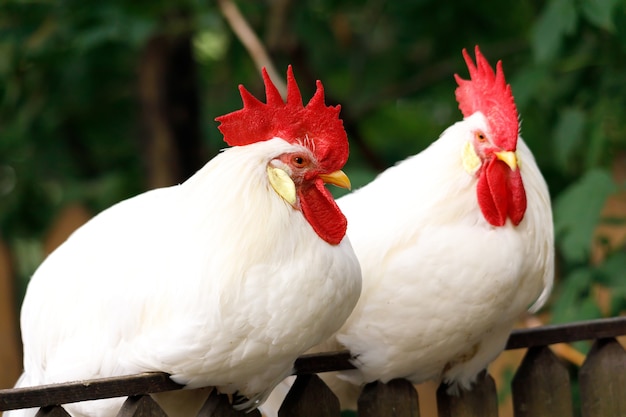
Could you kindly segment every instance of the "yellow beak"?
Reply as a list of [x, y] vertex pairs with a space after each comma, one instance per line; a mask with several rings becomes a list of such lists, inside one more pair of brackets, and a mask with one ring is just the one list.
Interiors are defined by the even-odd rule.
[[495, 152], [496, 157], [500, 160], [507, 164], [511, 169], [513, 171], [517, 170], [518, 164], [517, 157], [515, 153], [516, 152], [508, 151], [503, 151], [501, 152]]
[[320, 174], [319, 177], [326, 183], [335, 185], [342, 188], [351, 189], [351, 183], [347, 175], [341, 170], [336, 171], [329, 174]]

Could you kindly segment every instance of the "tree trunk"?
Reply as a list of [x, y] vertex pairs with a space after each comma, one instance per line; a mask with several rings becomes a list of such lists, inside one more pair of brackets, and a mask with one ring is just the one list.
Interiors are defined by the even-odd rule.
[[18, 328], [17, 307], [15, 304], [14, 278], [11, 266], [11, 258], [8, 249], [4, 243], [0, 240], [0, 339], [2, 342], [0, 344], [0, 389], [12, 387], [22, 371], [21, 345]]
[[[163, 33], [154, 35], [148, 42], [140, 58], [138, 79], [142, 134], [143, 156], [146, 171], [147, 185], [150, 189], [180, 183], [196, 172], [202, 164], [200, 148], [198, 90], [196, 74], [196, 66], [192, 53], [192, 34], [188, 31], [173, 31], [176, 26], [189, 27], [188, 17], [172, 14], [165, 21]], [[173, 30], [167, 30], [168, 24]]]

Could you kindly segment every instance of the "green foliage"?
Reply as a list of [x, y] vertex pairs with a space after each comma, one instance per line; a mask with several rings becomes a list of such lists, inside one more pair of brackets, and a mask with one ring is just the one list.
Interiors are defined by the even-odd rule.
[[[531, 143], [550, 186], [553, 198], [556, 243], [560, 258], [560, 283], [555, 292], [551, 309], [553, 322], [562, 322], [600, 317], [602, 313], [593, 294], [594, 285], [601, 284], [611, 289], [612, 299], [610, 314], [616, 315], [623, 311], [625, 296], [620, 284], [624, 271], [623, 266], [624, 242], [614, 242], [606, 248], [608, 258], [598, 265], [590, 265], [590, 257], [593, 245], [602, 245], [596, 233], [597, 226], [606, 223], [601, 214], [609, 196], [617, 192], [623, 192], [623, 184], [617, 184], [611, 174], [613, 165], [617, 164], [626, 147], [624, 118], [626, 86], [624, 77], [626, 37], [622, 36], [625, 9], [623, 2], [551, 0], [539, 15], [532, 31], [533, 64], [522, 70], [521, 85], [529, 90], [521, 92], [524, 102], [537, 105], [525, 114], [525, 120], [540, 120], [543, 132], [552, 132], [551, 148], [547, 158]], [[623, 227], [626, 216], [625, 212], [614, 219], [613, 227]], [[530, 126], [533, 136], [535, 126]]]
[[547, 6], [536, 22], [532, 35], [533, 35], [532, 43], [535, 59], [539, 62], [544, 62], [554, 58], [557, 54], [560, 48], [563, 39], [566, 35], [570, 35], [576, 30], [577, 16], [574, 0], [553, 0], [548, 2]]
[[580, 148], [583, 143], [584, 137], [584, 128], [586, 121], [586, 114], [583, 110], [574, 108], [565, 108], [559, 113], [553, 136], [554, 148], [559, 151], [555, 153], [555, 161], [559, 170], [563, 172], [568, 172], [575, 169], [572, 165], [573, 159], [575, 155], [575, 151]]
[[613, 12], [615, 7], [619, 4], [619, 0], [585, 0], [580, 2], [581, 14], [593, 24], [598, 27], [611, 32], [614, 30], [615, 26], [613, 20]]
[[554, 222], [555, 234], [562, 254], [566, 260], [573, 263], [586, 261], [589, 256], [589, 248], [595, 228], [600, 218], [600, 213], [608, 196], [615, 192], [617, 188], [608, 171], [596, 169], [586, 172], [580, 179], [560, 194], [554, 202]]
[[[134, 54], [149, 30], [140, 28], [147, 24], [128, 15], [126, 11], [112, 5], [97, 6], [80, 3], [58, 6], [51, 3], [8, 3], [2, 6], [0, 26], [4, 34], [0, 43], [0, 50], [5, 51], [1, 66], [0, 151], [5, 183], [8, 175], [13, 179], [3, 195], [0, 216], [3, 234], [12, 237], [29, 235], [49, 224], [53, 208], [68, 198], [79, 198], [84, 196], [80, 190], [91, 188], [93, 181], [110, 181], [111, 174], [128, 183], [129, 178], [111, 172], [113, 167], [124, 163], [132, 173], [132, 154], [138, 152], [129, 135], [133, 122], [127, 116], [135, 106], [132, 94], [133, 74], [126, 69], [134, 65]], [[137, 184], [124, 186], [113, 197], [118, 198], [138, 190]], [[111, 203], [107, 198], [101, 208]]]
[[626, 254], [624, 251], [615, 253], [610, 257], [596, 269], [595, 281], [611, 289], [612, 295], [610, 315], [615, 316], [626, 310], [626, 280], [624, 280], [624, 271], [626, 271]]
[[561, 323], [574, 321], [580, 317], [581, 313], [579, 310], [584, 310], [583, 315], [590, 318], [598, 318], [600, 315], [599, 310], [591, 297], [591, 288], [589, 284], [593, 281], [593, 272], [591, 268], [586, 267], [582, 267], [571, 272], [567, 278], [568, 285], [561, 286], [559, 289], [558, 297], [553, 307], [553, 321], [556, 323]]
[[[275, 9], [279, 2], [238, 1], [238, 6], [267, 47], [281, 74], [291, 62], [306, 100], [313, 92], [315, 78], [324, 81], [328, 103], [342, 103], [342, 112], [351, 142], [351, 158], [346, 168], [356, 187], [371, 181], [379, 171], [427, 147], [448, 126], [462, 118], [454, 99], [454, 73], [468, 76], [460, 51], [478, 44], [490, 61], [502, 60], [522, 117], [523, 137], [533, 151], [552, 193], [560, 276], [550, 308], [557, 322], [598, 316], [600, 312], [592, 296], [591, 286], [599, 283], [612, 289], [611, 315], [626, 309], [626, 289], [621, 278], [626, 266], [623, 243], [608, 249], [608, 257], [596, 266], [589, 263], [596, 226], [606, 221], [600, 215], [608, 196], [624, 188], [612, 178], [612, 167], [626, 150], [626, 5], [618, 0], [550, 0], [545, 3], [483, 1], [451, 4], [428, 0], [408, 2], [310, 0], [290, 3], [282, 19]], [[224, 146], [213, 118], [241, 107], [237, 86], [241, 84], [260, 97], [264, 88], [250, 57], [212, 2], [192, 0], [146, 2], [123, 0], [93, 3], [68, 0], [59, 2], [7, 0], [0, 7], [0, 237], [9, 241], [18, 258], [20, 275], [25, 280], [40, 258], [40, 238], [59, 209], [69, 201], [84, 201], [96, 212], [144, 188], [138, 132], [137, 69], [149, 38], [155, 35], [191, 31], [198, 69], [203, 141], [208, 156]], [[624, 218], [611, 219], [615, 227], [624, 227]]]

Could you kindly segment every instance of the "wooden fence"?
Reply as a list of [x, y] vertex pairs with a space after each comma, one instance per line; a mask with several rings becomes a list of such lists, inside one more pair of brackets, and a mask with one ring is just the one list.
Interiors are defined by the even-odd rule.
[[[509, 338], [507, 349], [529, 348], [512, 381], [514, 412], [516, 417], [531, 417], [554, 416], [611, 417], [626, 416], [626, 353], [615, 337], [626, 334], [626, 317], [563, 324], [514, 331]], [[147, 394], [182, 389], [162, 373], [146, 373], [138, 375], [25, 388], [0, 390], [0, 411], [24, 408], [41, 407], [38, 416], [68, 416], [60, 405], [80, 401], [117, 397], [128, 397], [117, 416], [123, 417], [138, 416], [167, 416]], [[278, 417], [338, 417], [340, 413], [338, 400], [315, 373], [351, 369], [348, 351], [302, 356], [295, 364], [297, 379], [284, 401]], [[419, 417], [418, 396], [413, 386], [405, 380], [395, 380], [386, 384], [372, 383], [364, 387], [358, 402], [358, 415], [364, 417]], [[437, 403], [440, 417], [494, 417], [498, 415], [497, 399], [494, 381], [489, 375], [483, 373], [474, 389], [457, 397], [448, 396], [443, 385], [437, 392]], [[573, 410], [569, 371], [547, 346], [563, 342], [569, 343], [582, 340], [594, 340], [593, 345], [578, 373], [581, 410]], [[259, 412], [246, 413], [233, 410], [227, 397], [213, 392], [197, 416], [260, 416]]]

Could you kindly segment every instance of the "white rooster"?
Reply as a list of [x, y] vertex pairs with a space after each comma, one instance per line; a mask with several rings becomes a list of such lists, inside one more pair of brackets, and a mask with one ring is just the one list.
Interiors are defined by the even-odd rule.
[[[305, 107], [290, 66], [288, 73], [288, 96], [286, 104], [264, 70], [267, 104], [260, 102], [240, 85], [244, 109], [217, 118], [225, 141], [234, 147], [226, 149], [181, 185], [150, 191], [112, 206], [83, 226], [43, 262], [30, 281], [22, 308], [21, 325], [24, 348], [24, 372], [16, 386], [27, 386], [153, 371], [169, 372], [173, 380], [190, 388], [216, 385], [222, 392], [236, 392], [248, 398], [241, 408], [255, 408], [278, 382], [291, 373], [294, 359], [338, 330], [355, 306], [361, 289], [360, 267], [345, 233], [347, 221], [323, 183], [349, 187], [349, 181], [341, 169], [348, 157], [347, 137], [339, 113], [340, 107], [325, 106], [322, 84]], [[66, 405], [74, 416], [116, 415], [121, 399]]]
[[[432, 379], [450, 384], [450, 392], [470, 388], [477, 375], [501, 352], [516, 321], [532, 304], [531, 311], [539, 309], [549, 296], [553, 282], [554, 260], [553, 227], [549, 191], [531, 152], [519, 135], [519, 121], [510, 86], [506, 84], [500, 61], [495, 72], [476, 46], [476, 62], [463, 50], [471, 80], [464, 80], [457, 76], [456, 97], [465, 119], [450, 127], [427, 149], [387, 170], [366, 186], [338, 200], [338, 204], [349, 220], [348, 234], [361, 264], [363, 275], [363, 291], [356, 308], [339, 332], [314, 351], [350, 350], [357, 370], [342, 372], [339, 377], [358, 385], [377, 380], [385, 382], [395, 378], [406, 378], [416, 384]], [[351, 391], [353, 398], [343, 398], [343, 408], [354, 408], [358, 390], [348, 388], [333, 374], [321, 374], [330, 386], [343, 394]], [[270, 416], [281, 399], [273, 397], [265, 409]], [[284, 383], [278, 391], [286, 392]]]

